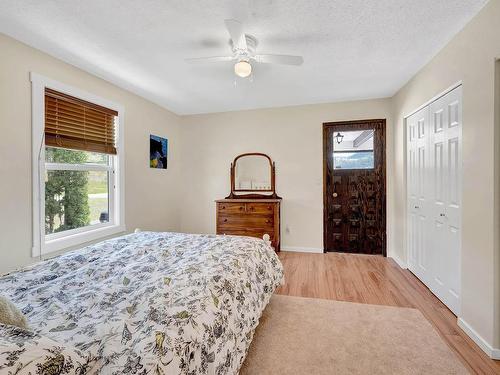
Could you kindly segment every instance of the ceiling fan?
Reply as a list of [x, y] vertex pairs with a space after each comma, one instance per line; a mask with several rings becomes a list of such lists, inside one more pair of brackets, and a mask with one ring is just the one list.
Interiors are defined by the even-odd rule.
[[259, 41], [254, 37], [244, 33], [242, 23], [234, 19], [230, 19], [224, 21], [231, 39], [230, 44], [232, 51], [232, 56], [221, 56], [194, 58], [184, 59], [189, 63], [205, 63], [220, 62], [235, 61], [234, 68], [234, 73], [238, 76], [244, 78], [249, 77], [252, 72], [252, 64], [257, 63], [264, 63], [301, 66], [303, 62], [303, 56], [282, 55], [268, 54], [256, 54], [256, 48]]

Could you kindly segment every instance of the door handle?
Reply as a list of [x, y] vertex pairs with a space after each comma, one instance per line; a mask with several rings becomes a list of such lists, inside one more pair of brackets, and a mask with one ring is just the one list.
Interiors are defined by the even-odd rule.
[[335, 198], [338, 197], [338, 193], [335, 192], [331, 195]]
[[414, 206], [415, 209], [419, 209], [419, 206]]
[[446, 214], [444, 213], [440, 213], [441, 218], [442, 217], [446, 217]]

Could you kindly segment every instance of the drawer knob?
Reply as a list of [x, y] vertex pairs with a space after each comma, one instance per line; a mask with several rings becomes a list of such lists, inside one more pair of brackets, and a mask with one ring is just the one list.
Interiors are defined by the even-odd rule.
[[222, 209], [225, 209], [225, 206], [222, 206]]
[[243, 207], [241, 206], [240, 205], [239, 210], [243, 210]]
[[267, 221], [266, 219], [266, 223], [269, 224], [270, 222], [269, 218]]
[[224, 222], [227, 222], [227, 218], [226, 219], [225, 217]]

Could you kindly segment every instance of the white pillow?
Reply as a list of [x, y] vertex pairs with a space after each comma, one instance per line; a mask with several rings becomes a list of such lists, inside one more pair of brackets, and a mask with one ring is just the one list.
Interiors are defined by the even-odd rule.
[[17, 307], [4, 296], [0, 296], [0, 322], [1, 324], [17, 326], [18, 327], [27, 329], [28, 327], [26, 318]]

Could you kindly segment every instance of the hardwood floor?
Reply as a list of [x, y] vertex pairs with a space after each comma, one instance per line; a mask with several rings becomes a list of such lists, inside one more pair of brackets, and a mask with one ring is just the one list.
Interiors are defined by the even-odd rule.
[[408, 270], [401, 269], [392, 259], [379, 256], [334, 253], [320, 254], [280, 252], [279, 256], [285, 269], [285, 284], [277, 290], [278, 294], [316, 298], [330, 299], [342, 301], [416, 308], [429, 320], [450, 348], [456, 352], [464, 364], [472, 373], [481, 374], [500, 374], [500, 361], [495, 361], [490, 359], [457, 325], [455, 316]]

